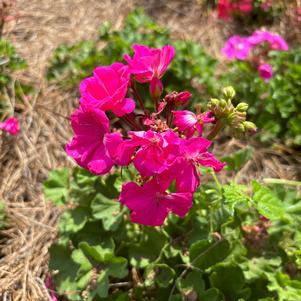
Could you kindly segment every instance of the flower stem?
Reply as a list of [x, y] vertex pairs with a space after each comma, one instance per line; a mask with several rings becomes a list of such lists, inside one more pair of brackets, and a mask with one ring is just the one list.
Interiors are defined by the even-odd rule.
[[148, 116], [149, 115], [145, 107], [142, 99], [137, 89], [136, 84], [133, 80], [132, 83], [131, 87], [134, 95], [137, 99], [139, 103], [141, 108], [144, 112], [144, 114]]
[[221, 121], [223, 120], [218, 120], [214, 127], [210, 132], [207, 137], [208, 140], [211, 140], [216, 137], [216, 136], [224, 127], [225, 126], [223, 122]]

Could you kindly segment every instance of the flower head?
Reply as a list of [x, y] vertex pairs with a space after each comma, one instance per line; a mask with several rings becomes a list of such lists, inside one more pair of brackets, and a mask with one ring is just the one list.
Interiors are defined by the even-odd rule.
[[288, 45], [284, 39], [279, 35], [268, 31], [262, 31], [258, 30], [253, 33], [248, 39], [251, 45], [255, 46], [256, 45], [264, 43], [268, 43], [270, 48], [270, 49], [274, 50], [285, 51], [289, 49]]
[[20, 127], [18, 119], [14, 117], [11, 117], [5, 120], [5, 121], [0, 123], [0, 129], [10, 134], [11, 135], [17, 135], [20, 131]]
[[86, 105], [92, 106], [105, 111], [110, 110], [117, 116], [122, 116], [132, 112], [135, 108], [135, 101], [126, 97], [130, 78], [130, 74], [127, 66], [120, 63], [115, 63], [109, 66], [102, 66], [95, 69], [92, 76], [83, 80], [80, 85], [80, 92], [82, 97], [80, 101]]
[[166, 45], [161, 48], [150, 48], [144, 45], [134, 44], [132, 47], [134, 51], [134, 55], [132, 59], [128, 54], [124, 54], [124, 59], [128, 62], [130, 72], [135, 75], [135, 78], [138, 82], [143, 83], [150, 82], [154, 78], [160, 79], [161, 78], [175, 55], [175, 50], [171, 45]]
[[66, 145], [66, 151], [69, 156], [75, 159], [78, 165], [88, 170], [92, 173], [101, 175], [109, 172], [113, 165], [113, 160], [107, 155], [103, 140], [104, 136], [109, 130], [109, 120], [104, 112], [97, 108], [81, 106], [71, 115], [71, 125], [75, 135], [69, 144]]
[[230, 0], [220, 0], [218, 3], [217, 7], [218, 15], [219, 18], [225, 20], [229, 20], [231, 16], [233, 10], [233, 6]]
[[272, 77], [273, 73], [272, 66], [269, 64], [268, 64], [264, 63], [266, 64], [261, 64], [258, 68], [259, 73], [260, 77], [261, 77], [267, 82]]
[[161, 226], [169, 213], [171, 212], [183, 218], [192, 206], [192, 192], [167, 193], [162, 185], [159, 185], [157, 181], [154, 179], [141, 186], [138, 185], [134, 182], [130, 182], [123, 185], [119, 201], [128, 207], [131, 211], [131, 222], [149, 226]]
[[151, 130], [146, 132], [142, 131], [138, 132], [129, 132], [130, 140], [125, 143], [130, 143], [136, 147], [139, 147], [134, 157], [133, 162], [135, 168], [139, 171], [142, 176], [152, 176], [156, 174], [160, 173], [167, 169], [176, 157], [177, 156], [178, 148], [180, 142], [178, 137], [173, 131], [169, 130], [163, 133], [158, 133]]
[[242, 60], [246, 59], [252, 49], [252, 46], [248, 38], [243, 37], [235, 35], [233, 36], [227, 40], [223, 48], [222, 47], [222, 52], [226, 57], [227, 59], [231, 60], [235, 59]]

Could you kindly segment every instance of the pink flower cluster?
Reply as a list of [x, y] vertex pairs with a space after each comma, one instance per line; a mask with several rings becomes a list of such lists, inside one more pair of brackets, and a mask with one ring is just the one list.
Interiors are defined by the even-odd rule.
[[219, 18], [224, 20], [228, 20], [235, 14], [249, 14], [253, 9], [253, 7], [252, 0], [241, 0], [237, 1], [227, 0], [219, 0], [218, 4], [217, 5], [217, 9]]
[[[248, 60], [254, 64], [259, 72], [259, 74], [266, 82], [273, 76], [272, 66], [266, 63], [265, 61], [269, 51], [287, 51], [289, 47], [285, 40], [279, 35], [268, 31], [261, 31], [259, 30], [254, 32], [251, 36], [247, 37], [243, 37], [235, 35], [229, 38], [222, 49], [222, 53], [228, 60], [232, 60], [236, 59], [241, 60]], [[251, 56], [251, 52], [257, 50], [256, 55]], [[257, 48], [254, 50], [255, 46]]]
[[[200, 184], [200, 166], [212, 167], [217, 172], [223, 168], [224, 164], [217, 160], [208, 150], [212, 142], [202, 137], [204, 125], [215, 123], [215, 119], [212, 112], [195, 113], [178, 109], [188, 104], [191, 94], [187, 91], [169, 93], [162, 98], [163, 86], [161, 79], [175, 54], [174, 48], [169, 45], [156, 49], [141, 45], [133, 45], [134, 54], [131, 58], [127, 53], [124, 58], [128, 64], [116, 63], [109, 66], [96, 67], [92, 76], [82, 81], [80, 88], [81, 95], [79, 108], [71, 115], [71, 123], [74, 133], [74, 137], [66, 147], [67, 154], [75, 159], [78, 165], [97, 175], [103, 175], [110, 172], [113, 166], [127, 167], [132, 164], [137, 171], [137, 182], [128, 182], [123, 185], [119, 201], [130, 209], [132, 222], [150, 226], [157, 226], [162, 225], [167, 215], [171, 212], [181, 217], [185, 216], [191, 207], [193, 195]], [[146, 102], [140, 95], [136, 87], [137, 82], [141, 84], [149, 84], [149, 89], [154, 109], [152, 113], [146, 107]], [[169, 188], [175, 182], [175, 191], [171, 192]]]
[[[256, 5], [254, 5], [255, 0], [219, 0], [218, 4], [217, 5], [217, 9], [218, 17], [223, 20], [226, 21], [230, 20], [233, 16], [238, 15], [247, 15], [251, 13]], [[260, 6], [259, 6], [262, 11], [268, 11], [272, 6], [272, 0], [262, 0]]]
[[6, 132], [11, 135], [17, 135], [20, 131], [20, 127], [18, 119], [14, 117], [11, 117], [7, 119], [3, 122], [0, 122], [0, 130], [2, 130]]

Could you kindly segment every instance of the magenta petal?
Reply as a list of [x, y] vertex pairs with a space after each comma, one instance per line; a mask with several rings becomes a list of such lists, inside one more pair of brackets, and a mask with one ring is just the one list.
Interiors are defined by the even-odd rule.
[[192, 193], [190, 192], [185, 192], [181, 193], [177, 192], [179, 193], [172, 193], [168, 195], [167, 195], [161, 199], [161, 202], [174, 213], [181, 217], [184, 217], [192, 206]]
[[157, 74], [161, 77], [166, 70], [168, 66], [171, 62], [175, 55], [175, 48], [170, 45], [165, 45], [161, 50], [160, 57], [160, 61], [157, 67]]
[[211, 167], [217, 172], [221, 171], [226, 164], [221, 162], [214, 157], [214, 155], [208, 152], [204, 153], [203, 153], [198, 160], [198, 162], [202, 165], [207, 167]]
[[112, 108], [112, 111], [116, 116], [121, 117], [126, 114], [128, 114], [134, 111], [135, 107], [135, 102], [133, 99], [129, 98], [124, 98], [123, 100], [116, 104], [114, 108]]
[[178, 127], [180, 131], [184, 131], [187, 129], [191, 128], [197, 123], [197, 119], [196, 115], [192, 112], [185, 110], [181, 111], [174, 111], [172, 112], [175, 118], [174, 117], [174, 122], [177, 127]]
[[121, 166], [126, 166], [129, 164], [132, 157], [137, 146], [129, 140], [123, 140], [121, 134], [117, 132], [118, 133], [114, 133], [106, 134], [104, 138], [104, 144], [106, 148], [107, 153], [112, 160], [117, 164]]
[[159, 173], [163, 171], [165, 168], [164, 152], [158, 148], [154, 146], [148, 146], [150, 147], [143, 148], [139, 150], [136, 154], [134, 159], [133, 162], [136, 168], [140, 173], [143, 176], [151, 176], [155, 174], [155, 173]]
[[74, 136], [71, 142], [66, 145], [66, 151], [69, 156], [73, 157], [80, 166], [87, 169], [91, 172], [97, 174], [105, 174], [111, 169], [113, 162], [107, 155], [103, 142], [103, 138], [109, 129], [109, 121], [104, 112], [96, 108], [81, 106], [71, 115], [71, 124], [74, 132]]
[[168, 214], [168, 210], [166, 207], [162, 206], [155, 206], [155, 205], [151, 207], [145, 212], [140, 212], [133, 211], [131, 214], [131, 221], [135, 223], [141, 224], [147, 226], [161, 226], [166, 218]]

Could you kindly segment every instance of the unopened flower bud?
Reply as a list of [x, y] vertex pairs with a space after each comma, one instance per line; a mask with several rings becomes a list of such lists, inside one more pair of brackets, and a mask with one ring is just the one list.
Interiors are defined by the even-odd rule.
[[222, 91], [224, 95], [227, 99], [232, 99], [234, 98], [236, 93], [235, 92], [234, 88], [232, 86], [229, 86], [224, 88], [223, 89]]
[[218, 106], [219, 104], [219, 100], [214, 98], [213, 97], [210, 101], [210, 105], [211, 104], [215, 106]]
[[156, 99], [159, 99], [163, 91], [163, 85], [160, 79], [156, 78], [153, 78], [150, 83], [149, 90], [152, 97]]
[[220, 107], [222, 108], [225, 108], [227, 106], [227, 102], [223, 99], [221, 99], [219, 105], [220, 103]]
[[243, 123], [244, 128], [245, 126], [246, 131], [256, 132], [257, 128], [255, 124], [253, 122], [245, 121]]
[[176, 105], [185, 106], [187, 105], [192, 94], [190, 92], [186, 91], [178, 93], [175, 99], [175, 103]]
[[248, 108], [248, 104], [246, 103], [242, 103], [244, 102], [240, 103], [236, 106], [236, 110], [240, 112], [246, 112]]

